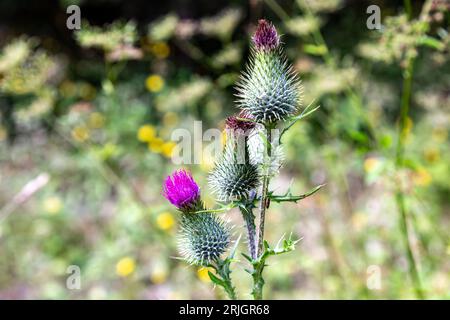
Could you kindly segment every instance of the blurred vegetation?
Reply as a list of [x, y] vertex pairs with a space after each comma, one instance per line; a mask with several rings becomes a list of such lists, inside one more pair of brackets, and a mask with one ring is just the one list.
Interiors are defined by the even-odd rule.
[[[207, 270], [188, 267], [178, 261], [174, 235], [178, 215], [161, 196], [161, 181], [176, 167], [170, 160], [176, 146], [170, 135], [175, 128], [193, 129], [194, 120], [203, 120], [203, 129], [222, 127], [224, 118], [236, 112], [233, 86], [249, 53], [249, 36], [259, 17], [270, 18], [283, 34], [287, 54], [301, 76], [305, 90], [304, 104], [322, 105], [318, 112], [286, 133], [286, 165], [274, 186], [284, 192], [290, 184], [298, 194], [324, 182], [327, 187], [299, 204], [274, 205], [267, 219], [267, 239], [275, 243], [288, 228], [301, 241], [296, 251], [282, 257], [266, 273], [268, 299], [332, 298], [353, 299], [385, 299], [416, 298], [418, 284], [426, 298], [450, 298], [450, 174], [449, 169], [450, 147], [448, 135], [450, 116], [449, 1], [436, 1], [264, 0], [236, 1], [166, 1], [157, 7], [146, 1], [7, 1], [0, 3], [0, 298], [115, 299], [187, 299], [224, 298], [208, 281]], [[201, 164], [188, 166], [211, 203], [205, 180], [214, 160], [205, 153]], [[76, 3], [80, 6], [83, 23], [79, 32], [66, 29], [66, 6]], [[366, 8], [372, 4], [381, 6], [382, 30], [368, 30]], [[81, 268], [81, 290], [66, 289], [67, 269], [70, 264]], [[232, 273], [236, 283], [249, 288], [244, 269]], [[230, 212], [227, 217], [236, 223], [235, 234], [243, 233], [238, 213]], [[370, 287], [374, 270], [381, 275], [380, 288]], [[419, 279], [411, 279], [411, 257]], [[405, 221], [409, 240], [405, 250]]]

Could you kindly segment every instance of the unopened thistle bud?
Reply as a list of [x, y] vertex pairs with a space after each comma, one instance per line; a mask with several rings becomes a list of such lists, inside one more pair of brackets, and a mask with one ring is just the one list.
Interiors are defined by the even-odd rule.
[[226, 121], [227, 138], [223, 153], [221, 157], [215, 166], [209, 177], [209, 184], [214, 193], [216, 194], [219, 201], [227, 201], [236, 200], [248, 197], [249, 193], [257, 187], [259, 183], [259, 175], [257, 166], [250, 163], [247, 142], [248, 136], [256, 124], [250, 119], [240, 119], [236, 117], [229, 117]]
[[251, 59], [246, 71], [242, 76], [240, 82], [237, 87], [237, 101], [240, 107], [247, 116], [260, 123], [268, 124], [283, 120], [293, 115], [297, 112], [301, 96], [301, 87], [300, 82], [297, 76], [289, 65], [281, 48], [280, 38], [274, 26], [265, 20], [260, 20], [256, 31], [252, 39], [253, 45]]
[[230, 243], [230, 230], [223, 220], [211, 213], [185, 213], [181, 215], [180, 228], [178, 235], [178, 245], [180, 253], [188, 263], [198, 265], [208, 265], [217, 260], [227, 249]]

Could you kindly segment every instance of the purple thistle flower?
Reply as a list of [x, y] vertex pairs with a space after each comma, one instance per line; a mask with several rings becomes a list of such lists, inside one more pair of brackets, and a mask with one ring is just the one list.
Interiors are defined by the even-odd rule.
[[181, 210], [191, 209], [196, 207], [199, 203], [200, 197], [200, 189], [194, 180], [190, 173], [184, 170], [177, 170], [165, 179], [163, 189], [163, 193], [164, 197], [168, 199], [170, 203], [171, 203]]
[[279, 47], [280, 42], [280, 38], [273, 24], [263, 19], [258, 21], [258, 26], [252, 38], [254, 45], [257, 50], [266, 51], [271, 51]]

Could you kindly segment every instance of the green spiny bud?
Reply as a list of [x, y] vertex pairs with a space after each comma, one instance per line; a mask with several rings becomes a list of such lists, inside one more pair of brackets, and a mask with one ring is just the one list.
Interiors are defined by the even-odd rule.
[[223, 220], [211, 213], [186, 213], [181, 216], [178, 238], [178, 245], [180, 253], [188, 263], [198, 265], [206, 266], [217, 260], [227, 249], [230, 243], [230, 230]]
[[237, 87], [237, 101], [246, 116], [260, 123], [273, 123], [288, 118], [296, 113], [301, 99], [301, 92], [302, 88], [299, 80], [296, 74], [288, 63], [279, 43], [279, 38], [274, 26], [262, 19], [253, 38], [253, 45], [251, 58], [246, 72], [242, 75], [241, 80]]
[[231, 117], [227, 119], [227, 141], [221, 159], [216, 164], [209, 177], [209, 185], [220, 201], [227, 201], [236, 200], [248, 197], [249, 193], [257, 187], [259, 183], [259, 175], [257, 166], [251, 163], [249, 157], [247, 142], [248, 135], [254, 126], [254, 122], [239, 120], [235, 117]]

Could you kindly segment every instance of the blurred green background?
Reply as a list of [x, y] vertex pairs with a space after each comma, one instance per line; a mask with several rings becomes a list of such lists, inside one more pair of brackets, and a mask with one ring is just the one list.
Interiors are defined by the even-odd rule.
[[[160, 194], [163, 178], [177, 167], [170, 161], [175, 146], [170, 134], [177, 128], [193, 129], [194, 120], [203, 120], [203, 129], [223, 127], [223, 119], [236, 112], [233, 87], [248, 58], [250, 36], [259, 18], [271, 19], [282, 34], [286, 53], [304, 82], [304, 106], [312, 102], [322, 108], [290, 130], [285, 139], [286, 163], [272, 187], [282, 193], [291, 183], [294, 193], [303, 193], [324, 182], [325, 188], [298, 204], [272, 204], [266, 223], [267, 240], [274, 244], [285, 232], [301, 239], [296, 251], [269, 261], [266, 276], [265, 296], [270, 299], [416, 299], [409, 274], [398, 194], [406, 209], [411, 248], [426, 298], [450, 298], [449, 122], [450, 118], [449, 1], [253, 0], [246, 1], [170, 0], [160, 2], [107, 0], [80, 1], [0, 1], [0, 299], [195, 299], [224, 298], [209, 282], [206, 271], [177, 260], [176, 239], [177, 213]], [[200, 184], [208, 206], [215, 205], [205, 180], [214, 160], [205, 153], [201, 164], [187, 166]], [[242, 258], [232, 275], [242, 298], [250, 298], [250, 281]], [[66, 29], [66, 7], [74, 3], [81, 7], [82, 28], [78, 32]], [[382, 30], [368, 30], [366, 8], [373, 3], [381, 7]], [[69, 265], [81, 268], [81, 287], [77, 291], [66, 288]], [[397, 150], [401, 105], [409, 109], [401, 123], [404, 153], [399, 166]], [[232, 211], [225, 215], [235, 226], [234, 235], [245, 234], [238, 212]], [[410, 97], [401, 101], [409, 83], [412, 78]]]

